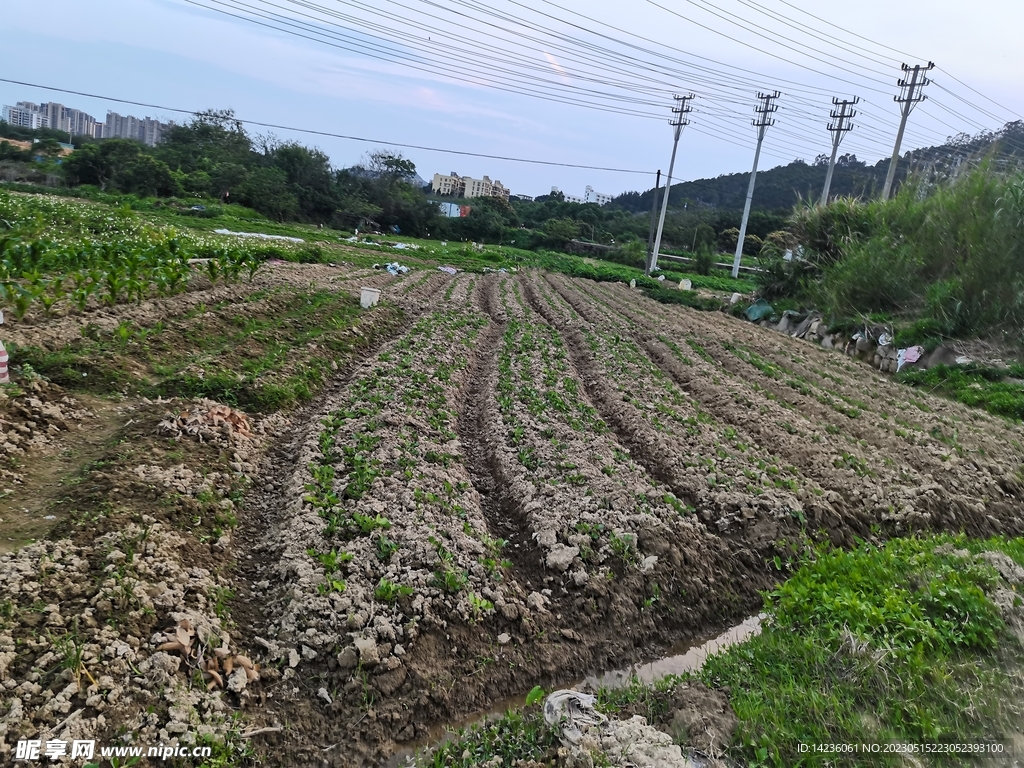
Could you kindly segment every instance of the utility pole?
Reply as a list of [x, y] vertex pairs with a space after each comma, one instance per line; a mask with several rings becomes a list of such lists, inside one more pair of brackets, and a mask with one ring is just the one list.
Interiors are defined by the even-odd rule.
[[656, 184], [654, 190], [650, 220], [649, 234], [645, 264], [645, 274], [649, 275], [651, 270], [651, 264], [653, 252], [653, 245], [655, 230], [655, 222], [657, 214], [657, 208], [659, 197], [661, 172], [659, 168], [656, 177]]
[[[834, 109], [829, 114], [837, 121], [828, 125], [828, 129], [833, 135], [833, 147], [820, 203], [823, 207], [827, 202], [837, 156], [838, 147], [845, 133], [851, 131], [854, 126], [846, 122], [858, 114], [851, 108], [859, 102], [859, 97], [854, 97], [853, 101], [845, 100], [840, 101], [836, 98], [832, 99], [833, 105], [840, 108], [838, 112]], [[850, 111], [846, 112], [848, 107], [851, 107]]]
[[903, 72], [912, 72], [909, 84], [905, 78], [897, 81], [901, 91], [899, 96], [894, 96], [894, 100], [901, 105], [901, 121], [887, 175], [882, 193], [882, 200], [889, 199], [899, 157], [902, 140], [909, 115], [916, 104], [927, 98], [921, 93], [922, 88], [932, 82], [922, 75], [936, 66], [930, 61], [927, 66], [916, 65], [912, 68], [905, 64], [901, 65]]
[[671, 110], [676, 116], [669, 124], [674, 127], [674, 141], [666, 183], [655, 241], [649, 268], [646, 273], [648, 274], [657, 269], [658, 258], [666, 213], [669, 198], [678, 143], [682, 128], [690, 122], [685, 116], [693, 110], [687, 105], [696, 95], [691, 93], [686, 96], [675, 95], [674, 98], [679, 105]]
[[759, 104], [754, 110], [760, 117], [751, 123], [758, 129], [758, 138], [752, 172], [750, 177], [732, 270], [732, 275], [735, 279], [738, 275], [755, 184], [760, 152], [767, 127], [773, 125], [775, 121], [769, 116], [778, 110], [778, 106], [773, 103], [781, 94], [777, 90], [769, 94], [758, 93]]

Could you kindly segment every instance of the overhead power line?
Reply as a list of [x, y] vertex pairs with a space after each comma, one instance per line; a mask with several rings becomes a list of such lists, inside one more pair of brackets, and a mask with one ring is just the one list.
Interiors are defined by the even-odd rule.
[[[737, 0], [742, 4], [759, 13], [782, 23], [789, 29], [796, 29], [809, 36], [837, 47], [851, 54], [871, 58], [877, 63], [888, 65], [892, 62], [899, 63], [902, 59], [886, 54], [881, 54], [864, 47], [839, 38], [833, 35], [805, 24], [777, 11], [767, 9], [752, 0]], [[887, 61], [882, 61], [879, 57]]]
[[[372, 51], [366, 55], [440, 77], [558, 103], [646, 119], [659, 118], [645, 109], [660, 104], [664, 94], [671, 93], [680, 79], [716, 91], [748, 91], [754, 78], [738, 72], [754, 72], [718, 62], [717, 69], [687, 61], [669, 53], [657, 52], [513, 0], [506, 2], [548, 20], [540, 24], [475, 0], [391, 0], [370, 4], [356, 0], [333, 0], [334, 4], [357, 9], [370, 18], [343, 13], [311, 0], [203, 0], [183, 0], [197, 6], [344, 50]], [[476, 35], [482, 26], [488, 28], [490, 55], [481, 60], [470, 48], [474, 40], [447, 31], [454, 26]], [[545, 4], [632, 38], [666, 48], [663, 43], [631, 33], [545, 0]], [[892, 120], [865, 111], [865, 138], [889, 132], [872, 127], [871, 120]], [[815, 106], [806, 96], [789, 93], [790, 101]], [[584, 34], [571, 36], [556, 30], [563, 23]], [[812, 93], [817, 87], [798, 84], [785, 90]], [[616, 44], [617, 50], [587, 39], [591, 35]], [[838, 48], [873, 62], [879, 59], [864, 56], [839, 43]], [[781, 80], [759, 75], [756, 84]], [[835, 38], [806, 32], [820, 41]], [[459, 75], [468, 71], [484, 77], [467, 78]], [[389, 4], [402, 10], [397, 14], [383, 8]], [[286, 11], [288, 15], [262, 10], [269, 7]], [[550, 69], [557, 69], [561, 77], [552, 81]], [[560, 57], [557, 68], [548, 50]], [[240, 15], [216, 6], [243, 10]], [[786, 41], [794, 42], [788, 36], [772, 33]], [[750, 0], [737, 0], [754, 9]], [[352, 36], [359, 27], [367, 32]], [[880, 90], [861, 84], [864, 90]], [[622, 51], [623, 45], [637, 55]], [[296, 14], [312, 21], [299, 21]], [[804, 67], [822, 76], [826, 73]]]
[[[694, 20], [652, 0], [645, 0], [650, 4], [672, 15], [739, 44], [789, 64], [823, 75], [829, 76], [807, 65], [802, 64], [746, 42]], [[808, 57], [832, 66], [840, 70], [859, 76], [858, 72], [831, 63], [826, 60], [804, 53]], [[882, 93], [885, 92], [881, 89], [848, 80], [844, 78], [836, 77], [839, 81]], [[873, 78], [864, 78], [876, 82]]]
[[937, 67], [938, 70], [942, 72], [961, 85], [1004, 110], [1008, 113], [1020, 119], [1024, 119], [1024, 116], [1004, 106], [967, 84], [957, 78], [941, 67]]
[[786, 0], [778, 0], [783, 4], [799, 12], [811, 17], [845, 33], [866, 41], [880, 47], [885, 48], [899, 54], [901, 58], [919, 59], [923, 58], [875, 41], [854, 32], [827, 20], [813, 14], [801, 8]]
[[[641, 175], [653, 175], [653, 171], [608, 167], [497, 155], [435, 147], [341, 134], [327, 131], [283, 125], [234, 117], [239, 122], [248, 125], [373, 144], [449, 154], [532, 164]], [[4, 78], [0, 78], [1, 82], [108, 101], [181, 114], [198, 114], [198, 111], [143, 102]]]

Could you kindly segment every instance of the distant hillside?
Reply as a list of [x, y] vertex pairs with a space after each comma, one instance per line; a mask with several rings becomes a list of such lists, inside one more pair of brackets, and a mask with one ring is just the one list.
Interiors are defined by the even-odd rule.
[[[961, 134], [938, 146], [916, 149], [905, 154], [897, 170], [897, 185], [904, 180], [909, 172], [924, 172], [940, 177], [947, 177], [969, 159], [991, 154], [1001, 162], [1020, 164], [1024, 159], [1024, 121], [1007, 123], [1001, 130], [972, 136]], [[766, 211], [789, 211], [800, 200], [817, 200], [821, 195], [829, 157], [821, 155], [812, 163], [796, 160], [790, 164], [759, 172], [753, 204], [754, 209]], [[725, 210], [742, 210], [749, 180], [749, 171], [673, 184], [669, 206], [681, 209], [684, 205]], [[830, 192], [831, 196], [873, 197], [882, 189], [889, 164], [888, 157], [870, 167], [850, 153], [838, 158]], [[629, 192], [617, 197], [609, 206], [636, 213], [647, 212], [651, 209], [653, 189], [642, 192]]]

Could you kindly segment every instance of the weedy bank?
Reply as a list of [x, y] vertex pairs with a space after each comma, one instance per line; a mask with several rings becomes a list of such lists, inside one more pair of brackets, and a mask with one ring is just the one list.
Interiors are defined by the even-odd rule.
[[[894, 539], [881, 546], [863, 544], [852, 550], [810, 549], [790, 578], [766, 595], [761, 634], [710, 657], [700, 671], [686, 677], [668, 676], [649, 686], [636, 679], [620, 689], [598, 689], [598, 710], [617, 720], [639, 714], [673, 737], [684, 752], [757, 766], [905, 765], [899, 745], [935, 744], [935, 753], [914, 755], [925, 765], [955, 765], [1011, 761], [1019, 748], [1024, 717], [1018, 706], [1024, 687], [1021, 671], [1024, 643], [1024, 540], [938, 536]], [[418, 765], [471, 766], [499, 758], [508, 766], [519, 760], [545, 762], [555, 758], [560, 746], [558, 729], [546, 725], [538, 707], [528, 705], [543, 699], [543, 690], [533, 691], [526, 708], [456, 733], [449, 741], [418, 758]], [[702, 687], [726, 693], [736, 718], [725, 721], [728, 733], [712, 733], [722, 720], [687, 718], [683, 701]], [[878, 752], [817, 751], [809, 746], [824, 745], [880, 745]], [[944, 752], [942, 745], [977, 744], [985, 750], [978, 753]]]

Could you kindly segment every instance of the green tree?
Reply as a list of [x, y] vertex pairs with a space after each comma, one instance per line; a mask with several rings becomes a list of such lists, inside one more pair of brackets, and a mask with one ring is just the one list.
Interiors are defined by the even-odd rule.
[[129, 166], [136, 161], [142, 152], [142, 145], [135, 141], [124, 139], [109, 139], [100, 143], [90, 144], [84, 146], [67, 157], [62, 166], [68, 183], [72, 185], [81, 184], [93, 184], [103, 190]]
[[180, 192], [179, 186], [168, 166], [163, 162], [149, 155], [140, 152], [132, 161], [126, 164], [116, 172], [113, 180], [114, 184], [120, 191], [134, 193], [141, 196], [173, 196]]
[[173, 169], [179, 170], [187, 174], [197, 170], [209, 171], [213, 168], [225, 163], [231, 163], [246, 167], [253, 166], [255, 158], [252, 142], [231, 110], [209, 110], [196, 114], [187, 125], [173, 126], [155, 150], [156, 156]]
[[567, 218], [549, 220], [543, 225], [543, 230], [551, 242], [559, 247], [564, 247], [567, 242], [578, 238], [580, 233], [580, 228], [576, 221]]
[[239, 195], [243, 203], [265, 215], [280, 221], [296, 216], [299, 210], [298, 200], [289, 187], [286, 174], [278, 168], [258, 168], [248, 175], [247, 179], [239, 189]]
[[229, 198], [232, 189], [235, 189], [244, 183], [248, 175], [248, 170], [242, 164], [229, 160], [213, 165], [209, 172], [199, 171], [193, 173], [207, 178], [207, 192], [213, 196], [223, 201]]

